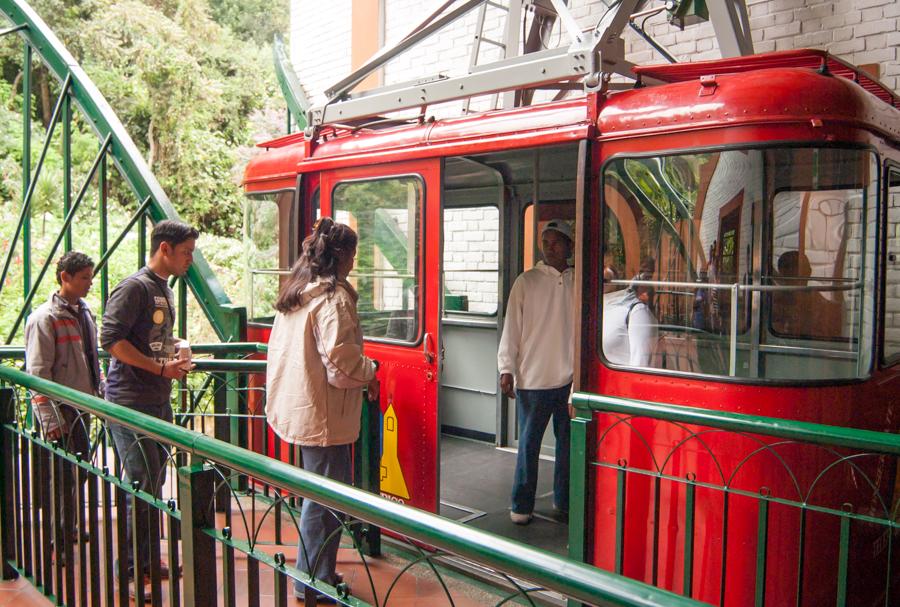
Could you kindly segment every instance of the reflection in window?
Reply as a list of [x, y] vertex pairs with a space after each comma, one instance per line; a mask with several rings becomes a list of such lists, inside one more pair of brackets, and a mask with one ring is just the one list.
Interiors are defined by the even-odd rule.
[[[603, 177], [603, 352], [608, 362], [686, 372], [756, 378], [803, 379], [853, 378], [868, 373], [873, 312], [875, 171], [871, 154], [855, 150], [794, 148], [762, 150], [742, 150], [650, 158], [617, 158], [608, 164]], [[631, 325], [635, 314], [655, 329], [640, 331]], [[653, 353], [635, 358], [634, 351]]]
[[364, 335], [369, 338], [383, 338], [414, 342], [418, 335], [418, 274], [419, 222], [422, 191], [420, 179], [413, 177], [394, 178], [338, 184], [333, 191], [332, 200], [335, 220], [349, 225], [358, 233], [359, 241], [354, 270], [348, 278], [359, 293], [358, 311]]
[[287, 270], [287, 260], [282, 258], [287, 252], [279, 250], [279, 242], [287, 239], [287, 221], [283, 221], [289, 214], [293, 192], [280, 192], [282, 193], [253, 196], [244, 200], [244, 266], [245, 270], [244, 291], [244, 301], [251, 320], [265, 320], [274, 317], [274, 305], [280, 285], [280, 279]]
[[852, 241], [857, 247], [860, 240], [851, 238], [852, 227], [847, 224], [851, 215], [859, 216], [863, 205], [861, 190], [833, 190], [811, 191], [798, 190], [776, 193], [773, 202], [773, 267], [772, 282], [792, 290], [777, 291], [772, 295], [771, 328], [777, 335], [822, 339], [848, 339], [852, 336], [858, 311], [854, 309], [859, 303], [856, 297], [846, 297], [850, 291], [833, 290], [842, 285], [854, 285], [860, 278], [859, 253], [851, 256], [848, 249]]
[[900, 355], [900, 171], [892, 170], [889, 174], [889, 186], [887, 200], [886, 253], [886, 281], [884, 307], [885, 328], [884, 333], [884, 358], [888, 361], [895, 361]]
[[444, 209], [444, 254], [443, 258], [444, 280], [444, 310], [446, 314], [465, 312], [490, 315], [497, 313], [499, 270], [499, 209], [491, 206]]

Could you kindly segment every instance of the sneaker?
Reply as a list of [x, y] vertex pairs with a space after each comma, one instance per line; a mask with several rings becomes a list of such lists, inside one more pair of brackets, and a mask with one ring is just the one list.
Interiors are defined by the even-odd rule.
[[[333, 605], [338, 604], [336, 600], [324, 594], [318, 593], [316, 596], [316, 603], [326, 605]], [[305, 601], [305, 591], [301, 589], [300, 591], [295, 589], [294, 594], [296, 600], [301, 602]]]
[[[342, 573], [336, 571], [333, 585], [336, 587], [341, 586], [344, 587], [337, 589], [345, 595], [349, 595], [350, 591], [349, 587], [343, 584], [344, 577]], [[317, 604], [336, 604], [336, 600], [323, 594], [319, 593], [316, 597]], [[294, 594], [295, 598], [299, 601], [305, 601], [305, 587], [301, 586], [299, 589], [295, 587]]]
[[523, 513], [518, 513], [511, 511], [510, 514], [510, 518], [513, 523], [519, 525], [528, 525], [531, 521], [534, 516], [530, 513], [525, 514]]

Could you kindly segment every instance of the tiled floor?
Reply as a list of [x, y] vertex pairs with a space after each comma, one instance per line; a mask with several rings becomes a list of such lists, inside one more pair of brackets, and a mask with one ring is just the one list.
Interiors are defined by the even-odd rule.
[[0, 607], [49, 607], [53, 604], [44, 597], [28, 582], [22, 579], [18, 579], [13, 581], [6, 581], [0, 582]]

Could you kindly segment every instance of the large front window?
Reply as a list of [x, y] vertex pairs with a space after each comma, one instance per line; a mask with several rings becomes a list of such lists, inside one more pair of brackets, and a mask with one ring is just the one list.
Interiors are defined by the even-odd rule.
[[368, 338], [380, 338], [412, 342], [418, 339], [418, 318], [419, 278], [418, 263], [420, 212], [423, 195], [422, 181], [417, 177], [404, 176], [372, 180], [339, 183], [334, 189], [332, 199], [335, 219], [350, 226], [357, 232], [359, 240], [354, 270], [348, 278], [360, 295], [357, 306], [364, 335]]
[[839, 379], [865, 376], [870, 369], [874, 291], [876, 165], [874, 155], [864, 151], [832, 148], [781, 148], [713, 152], [645, 158], [617, 158], [607, 163], [603, 175], [604, 216], [602, 353], [609, 364], [734, 377], [784, 380]]

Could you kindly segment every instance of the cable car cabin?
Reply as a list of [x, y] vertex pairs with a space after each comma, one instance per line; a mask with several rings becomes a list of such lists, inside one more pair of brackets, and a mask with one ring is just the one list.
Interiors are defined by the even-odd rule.
[[[383, 428], [382, 492], [393, 499], [434, 512], [450, 488], [439, 473], [442, 437], [464, 436], [505, 448], [516, 447], [515, 408], [499, 392], [495, 358], [507, 295], [515, 277], [538, 261], [541, 224], [557, 216], [572, 221], [576, 232], [576, 389], [617, 396], [890, 432], [900, 427], [900, 141], [898, 97], [850, 66], [818, 51], [792, 51], [727, 60], [637, 68], [638, 75], [663, 84], [460, 118], [391, 126], [323, 127], [312, 140], [299, 133], [263, 144], [267, 151], [251, 161], [245, 176], [251, 249], [258, 258], [253, 293], [255, 317], [271, 316], [279, 271], [289, 267], [317, 215], [329, 215], [354, 227], [360, 238], [354, 275], [368, 354], [381, 362]], [[600, 419], [595, 460], [662, 461], [673, 476], [694, 475], [698, 486], [738, 468], [730, 488], [796, 499], [796, 486], [813, 481], [832, 459], [827, 451], [804, 452], [788, 471], [772, 457], [745, 463], [748, 452], [734, 435], [714, 434], [687, 441], [686, 429], [641, 419], [628, 428]], [[595, 501], [589, 562], [683, 593], [684, 544], [678, 487], [628, 480], [625, 555], [614, 555], [616, 473], [598, 466], [590, 478]], [[745, 605], [753, 602], [758, 511], [742, 507], [739, 495], [724, 505], [722, 493], [702, 499], [696, 501], [692, 597], [715, 603]], [[770, 516], [765, 591], [768, 604], [819, 604], [833, 596], [835, 557], [815, 539], [839, 532], [810, 511], [803, 518], [773, 506]], [[644, 347], [624, 346], [604, 320], [639, 286], [654, 292], [653, 323], [643, 333]], [[867, 584], [867, 567], [886, 580], [884, 552], [892, 542], [859, 530], [850, 547], [864, 557], [851, 581], [854, 599], [884, 603], [884, 585]], [[874, 509], [872, 488], [844, 470], [820, 478], [808, 502], [836, 508], [847, 502]], [[858, 465], [891, 504], [896, 466], [883, 458]], [[442, 474], [474, 486], [502, 476], [501, 502], [507, 502], [512, 473], [477, 469], [451, 473]], [[659, 492], [659, 533], [653, 541], [653, 492]], [[264, 340], [267, 326], [261, 319], [251, 331]], [[552, 432], [543, 447], [552, 454]], [[797, 543], [798, 525], [808, 537]]]

